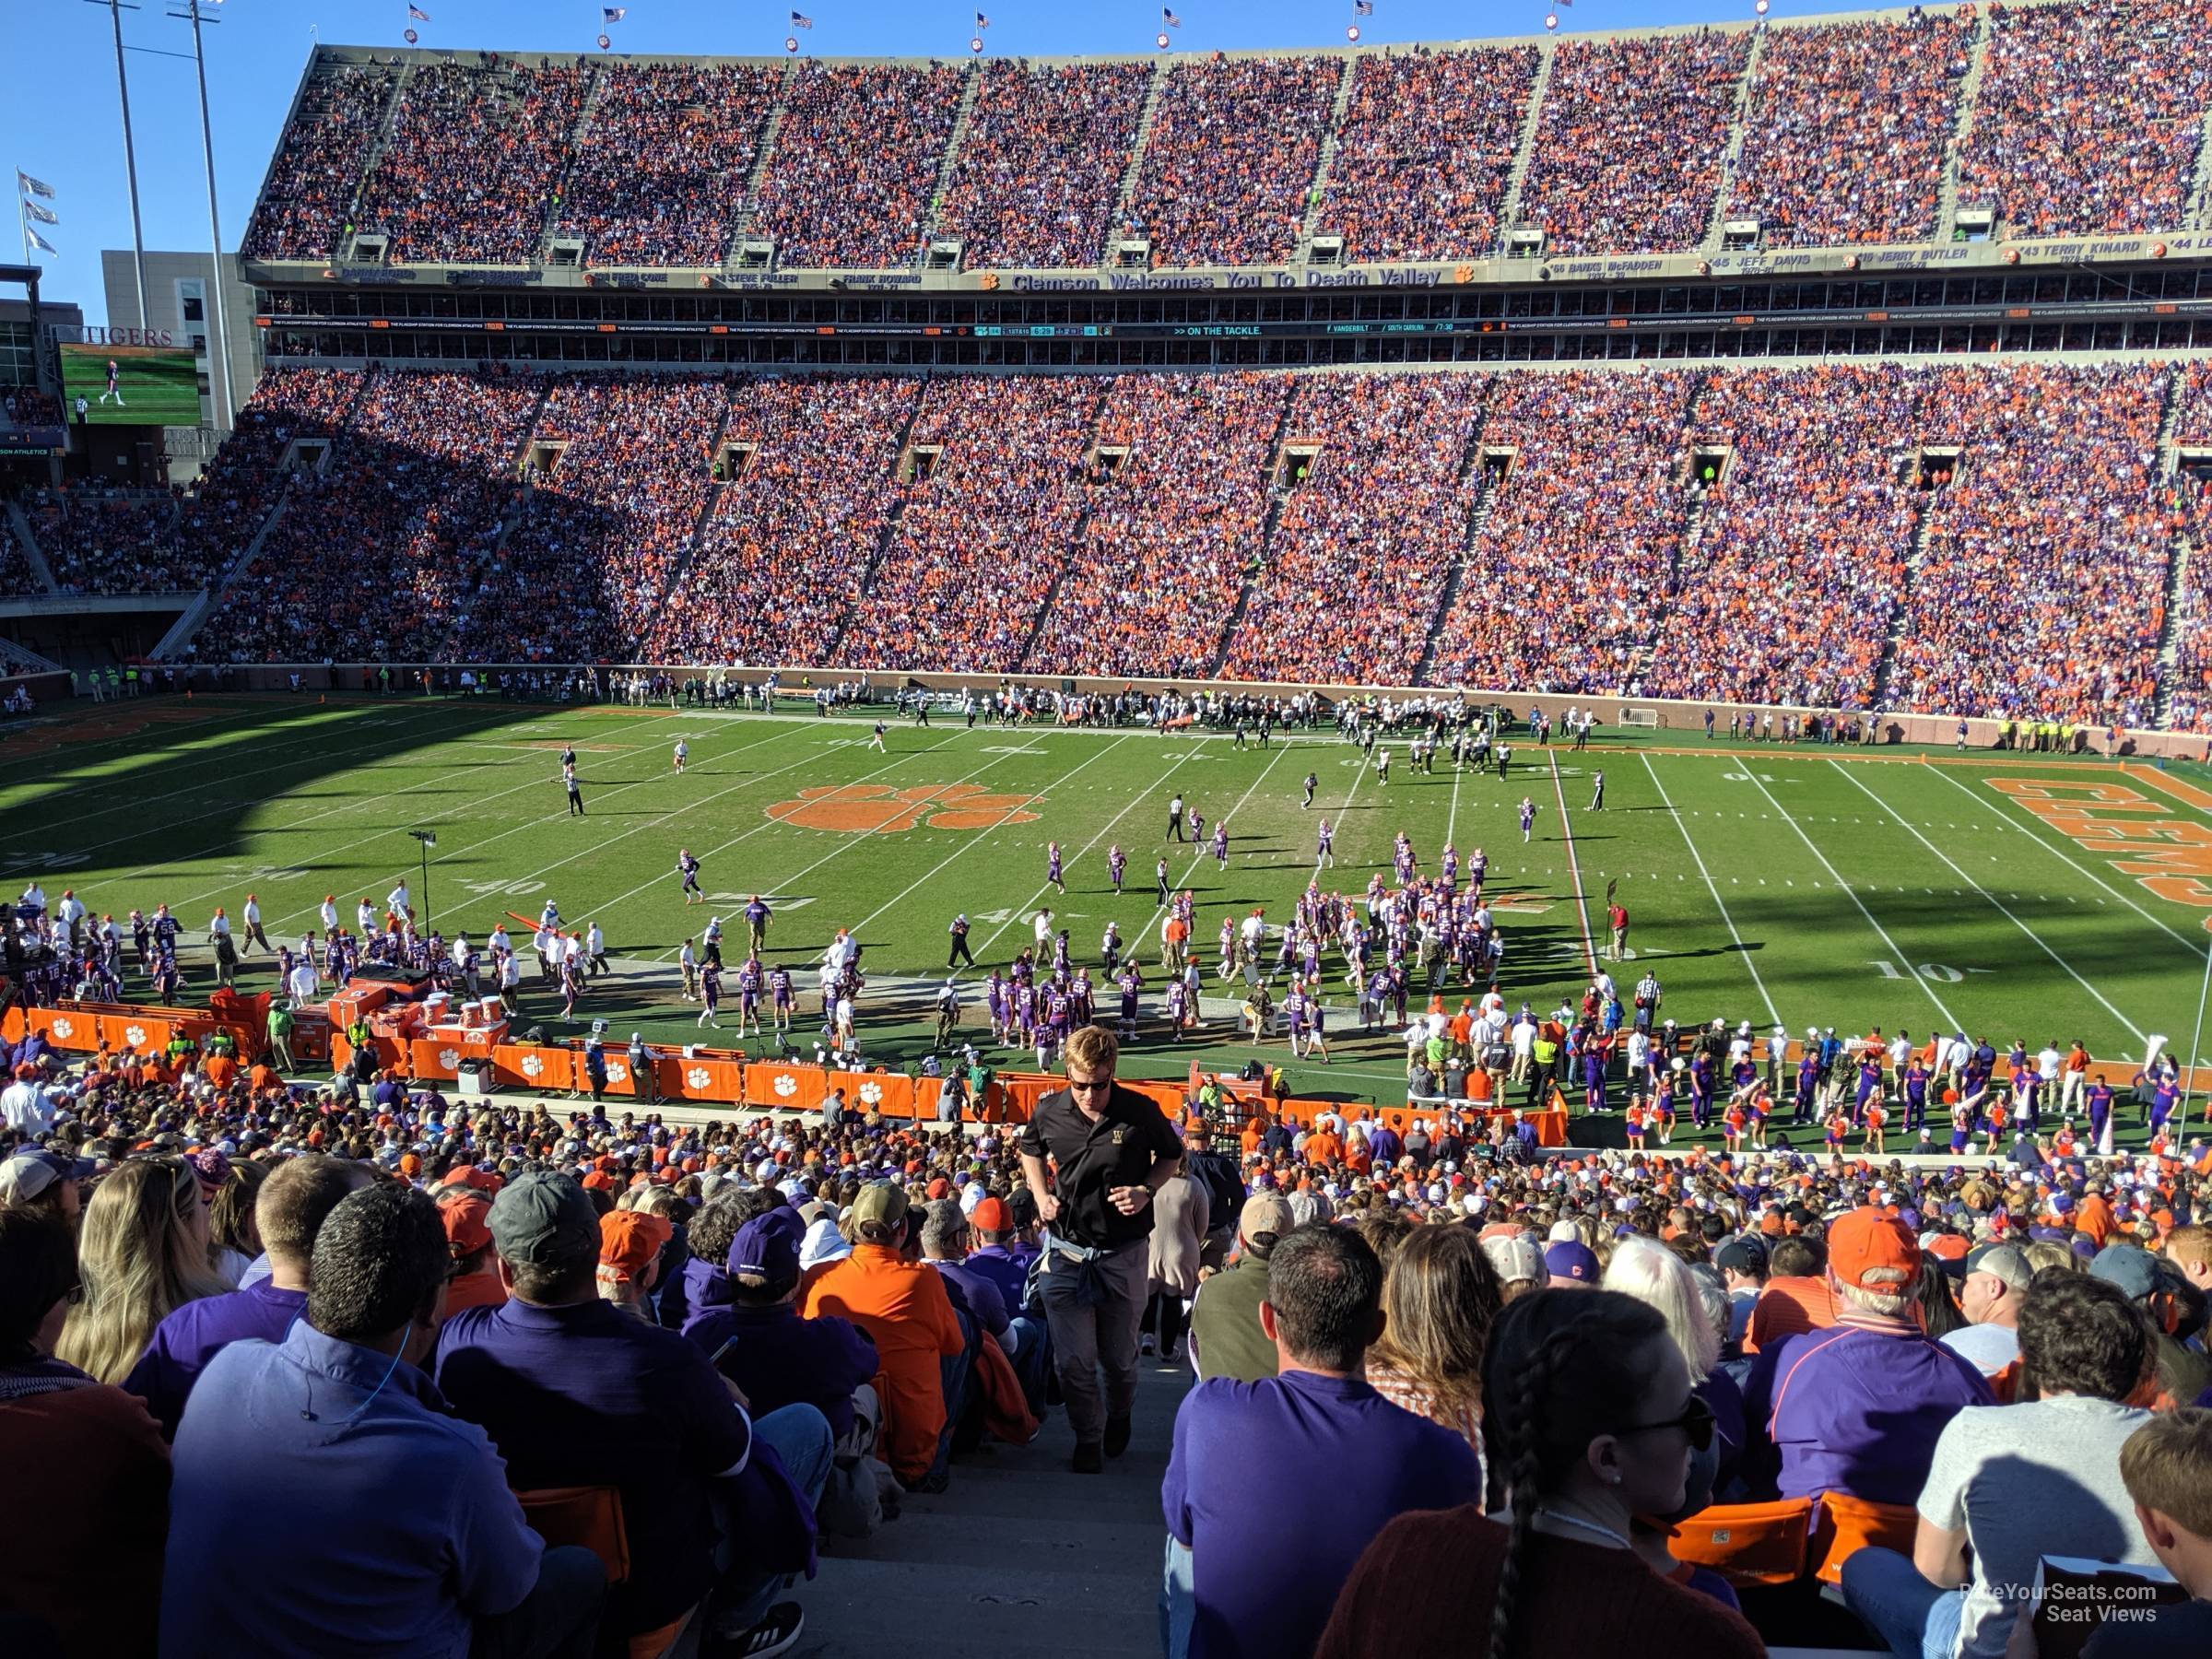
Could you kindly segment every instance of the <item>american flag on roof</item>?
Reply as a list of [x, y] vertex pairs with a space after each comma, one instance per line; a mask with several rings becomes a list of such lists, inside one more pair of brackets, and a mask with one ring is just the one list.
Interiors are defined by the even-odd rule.
[[1373, 15], [1373, 0], [1354, 0], [1353, 8], [1356, 16], [1365, 17]]
[[418, 7], [410, 4], [407, 8], [408, 15], [410, 19], [426, 23], [431, 21], [429, 14]]
[[603, 7], [603, 24], [610, 25], [621, 22], [627, 15], [627, 7]]
[[990, 28], [990, 20], [982, 12], [979, 11], [975, 14], [975, 27], [979, 31]]
[[1163, 21], [1166, 27], [1172, 28], [1182, 28], [1182, 20], [1172, 10], [1163, 6], [1162, 13]]
[[18, 170], [18, 174], [19, 188], [29, 194], [52, 200], [55, 195], [54, 187]]
[[794, 9], [791, 14], [792, 25], [796, 28], [811, 29], [814, 26], [813, 20]]

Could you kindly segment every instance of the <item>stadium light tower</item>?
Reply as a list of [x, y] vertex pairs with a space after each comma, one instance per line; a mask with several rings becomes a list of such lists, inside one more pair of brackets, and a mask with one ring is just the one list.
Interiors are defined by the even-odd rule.
[[[210, 288], [213, 300], [215, 379], [221, 388], [220, 405], [215, 412], [217, 430], [225, 429], [224, 422], [235, 427], [235, 404], [228, 350], [228, 337], [224, 291], [223, 253], [202, 38], [202, 23], [220, 23], [221, 18], [203, 15], [203, 0], [182, 0], [182, 9], [167, 12], [169, 18], [190, 22], [193, 38], [193, 57], [197, 76], [210, 223], [213, 272]], [[207, 0], [207, 4], [219, 5], [222, 0]]]
[[[105, 6], [112, 13], [128, 189], [134, 237], [134, 266], [139, 311], [138, 324], [142, 329], [148, 326], [147, 293], [143, 265], [143, 234], [135, 159], [135, 151], [127, 88], [120, 14], [124, 0], [86, 0], [86, 3]], [[134, 4], [129, 9], [141, 9]]]

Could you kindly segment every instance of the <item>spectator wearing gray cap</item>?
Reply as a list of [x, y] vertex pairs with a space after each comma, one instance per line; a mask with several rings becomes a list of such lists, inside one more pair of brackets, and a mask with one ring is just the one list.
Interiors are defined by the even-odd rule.
[[2022, 1300], [2034, 1275], [2024, 1252], [2013, 1245], [1992, 1243], [1974, 1248], [1963, 1260], [1965, 1273], [1959, 1303], [1969, 1324], [1938, 1338], [1947, 1347], [1971, 1361], [1987, 1377], [1997, 1378], [2018, 1360], [2020, 1352], [2017, 1331]]
[[94, 1160], [74, 1159], [54, 1150], [20, 1149], [0, 1162], [0, 1207], [41, 1209], [61, 1218], [75, 1233], [79, 1224], [82, 1211], [82, 1184], [98, 1171]]
[[1199, 1378], [1226, 1377], [1247, 1383], [1277, 1374], [1277, 1349], [1260, 1326], [1258, 1310], [1266, 1294], [1268, 1258], [1276, 1242], [1295, 1227], [1289, 1204], [1280, 1193], [1270, 1188], [1245, 1198], [1237, 1223], [1238, 1249], [1222, 1270], [1203, 1274], [1190, 1316], [1189, 1345], [1194, 1372]]
[[2186, 1293], [2178, 1266], [2153, 1255], [2136, 1243], [2119, 1241], [2106, 1244], [2090, 1262], [2089, 1276], [2114, 1284], [2148, 1314], [2158, 1334], [2159, 1391], [2173, 1403], [2191, 1404], [2212, 1384], [2212, 1360], [2169, 1334]]
[[610, 1486], [619, 1494], [631, 1555], [629, 1574], [609, 1591], [607, 1630], [627, 1640], [680, 1623], [712, 1593], [709, 1646], [735, 1642], [750, 1654], [779, 1653], [796, 1640], [805, 1620], [796, 1603], [773, 1603], [787, 1572], [811, 1559], [812, 1526], [740, 1530], [732, 1507], [763, 1442], [775, 1448], [782, 1470], [810, 1504], [819, 1496], [830, 1463], [831, 1437], [826, 1418], [811, 1406], [795, 1405], [752, 1420], [702, 1349], [683, 1335], [632, 1317], [596, 1293], [602, 1231], [591, 1196], [570, 1176], [532, 1171], [508, 1182], [495, 1198], [488, 1219], [508, 1301], [463, 1311], [448, 1321], [439, 1339], [435, 1376], [454, 1410], [489, 1433], [515, 1489]]
[[188, 1523], [171, 1528], [162, 1575], [160, 1651], [178, 1659], [225, 1659], [242, 1653], [370, 1652], [582, 1659], [593, 1652], [606, 1585], [603, 1569], [588, 1549], [543, 1547], [509, 1488], [509, 1475], [481, 1429], [454, 1416], [420, 1369], [437, 1343], [450, 1260], [444, 1230], [429, 1195], [398, 1183], [380, 1183], [341, 1200], [315, 1235], [306, 1313], [277, 1344], [245, 1339], [221, 1350], [197, 1379], [175, 1441], [171, 1512]]

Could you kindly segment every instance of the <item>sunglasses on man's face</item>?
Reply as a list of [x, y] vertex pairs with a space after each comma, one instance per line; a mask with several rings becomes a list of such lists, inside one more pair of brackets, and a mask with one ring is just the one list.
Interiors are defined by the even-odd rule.
[[1701, 1398], [1693, 1394], [1688, 1399], [1681, 1414], [1674, 1418], [1651, 1423], [1630, 1425], [1614, 1431], [1617, 1437], [1668, 1430], [1681, 1430], [1691, 1451], [1703, 1452], [1711, 1446], [1714, 1435], [1716, 1419], [1712, 1407]]

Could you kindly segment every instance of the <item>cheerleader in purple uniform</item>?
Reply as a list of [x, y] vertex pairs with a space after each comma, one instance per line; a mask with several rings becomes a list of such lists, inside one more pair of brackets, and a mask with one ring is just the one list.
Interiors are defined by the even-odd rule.
[[1333, 867], [1335, 864], [1333, 853], [1333, 832], [1331, 823], [1324, 818], [1318, 822], [1316, 836], [1316, 870], [1324, 867]]
[[1064, 878], [1063, 855], [1060, 844], [1054, 841], [1048, 843], [1047, 855], [1047, 883], [1064, 895], [1066, 890]]
[[1110, 848], [1107, 857], [1112, 890], [1118, 895], [1123, 891], [1127, 861], [1126, 853], [1116, 844]]
[[1225, 819], [1216, 823], [1212, 842], [1212, 850], [1219, 870], [1226, 871], [1229, 865], [1229, 835]]

